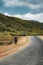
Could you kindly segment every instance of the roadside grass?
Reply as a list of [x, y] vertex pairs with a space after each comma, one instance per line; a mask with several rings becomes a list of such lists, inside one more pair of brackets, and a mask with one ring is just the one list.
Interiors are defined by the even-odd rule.
[[11, 37], [10, 33], [8, 32], [0, 32], [0, 41], [2, 41], [9, 40]]
[[43, 35], [43, 31], [39, 30], [33, 30], [29, 32], [25, 31], [21, 31], [11, 32], [6, 31], [4, 32], [0, 32], [0, 45], [4, 45], [9, 44], [9, 43], [14, 37], [15, 36], [19, 37], [22, 36], [38, 36], [36, 35], [40, 36], [38, 35]]

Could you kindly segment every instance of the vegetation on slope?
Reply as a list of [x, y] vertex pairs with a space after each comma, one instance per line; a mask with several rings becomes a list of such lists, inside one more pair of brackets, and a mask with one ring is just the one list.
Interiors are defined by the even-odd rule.
[[[3, 33], [5, 35], [3, 36], [8, 35], [13, 35], [11, 36], [16, 35], [23, 35], [21, 34], [25, 35], [24, 34], [28, 35], [32, 35], [43, 34], [43, 23], [40, 23], [36, 21], [30, 20], [24, 20], [14, 17], [9, 17], [2, 14], [0, 14], [0, 33]], [[7, 34], [6, 35], [6, 33], [7, 33]]]

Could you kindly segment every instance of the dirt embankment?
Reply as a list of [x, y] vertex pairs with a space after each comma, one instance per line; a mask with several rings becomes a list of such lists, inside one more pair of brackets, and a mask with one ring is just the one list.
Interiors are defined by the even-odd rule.
[[28, 46], [28, 36], [24, 36], [20, 37], [20, 38], [17, 43], [17, 45], [14, 44], [14, 43], [10, 45], [4, 45], [0, 46], [0, 59], [5, 57], [12, 53], [18, 52], [20, 50], [27, 46]]
[[42, 36], [38, 36], [42, 41], [43, 39], [43, 34]]

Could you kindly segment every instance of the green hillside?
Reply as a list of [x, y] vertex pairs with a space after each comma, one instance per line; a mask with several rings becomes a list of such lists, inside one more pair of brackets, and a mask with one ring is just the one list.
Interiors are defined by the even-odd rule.
[[13, 35], [11, 36], [16, 35], [40, 35], [38, 34], [42, 35], [43, 33], [43, 23], [40, 23], [36, 21], [31, 20], [27, 21], [29, 20], [24, 20], [14, 17], [9, 17], [2, 14], [0, 14], [0, 33], [8, 36], [9, 35]]

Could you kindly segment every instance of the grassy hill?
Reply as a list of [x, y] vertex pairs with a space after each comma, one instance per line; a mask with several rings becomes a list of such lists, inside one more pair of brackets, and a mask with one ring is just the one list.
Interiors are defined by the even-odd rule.
[[36, 21], [30, 20], [24, 20], [14, 17], [9, 17], [4, 15], [0, 13], [0, 38], [2, 34], [3, 37], [3, 35], [5, 36], [9, 36], [13, 35], [11, 36], [16, 35], [25, 35], [23, 34], [28, 35], [40, 35], [38, 34], [42, 35], [43, 33], [43, 23], [40, 23]]

